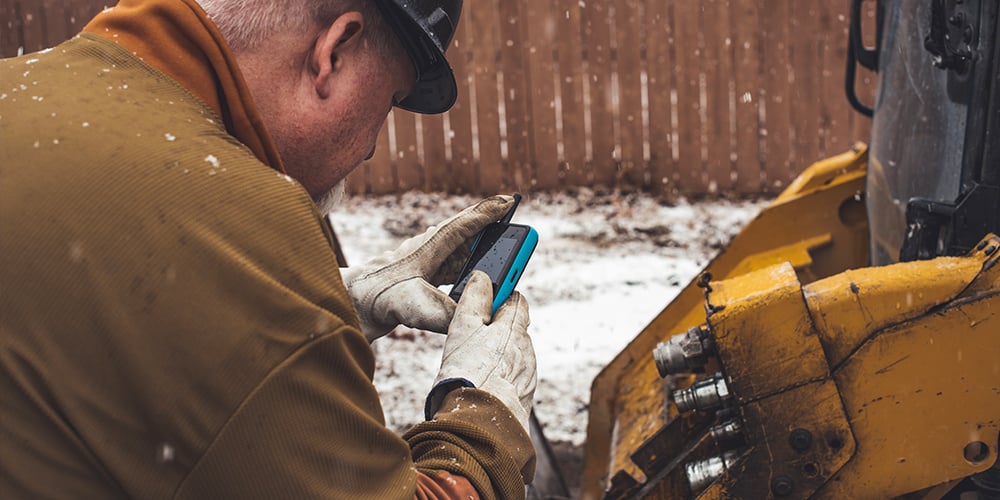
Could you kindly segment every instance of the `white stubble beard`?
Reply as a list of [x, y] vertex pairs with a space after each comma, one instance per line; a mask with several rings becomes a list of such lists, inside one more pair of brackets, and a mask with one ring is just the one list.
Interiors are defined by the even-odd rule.
[[321, 213], [325, 215], [333, 211], [341, 202], [345, 196], [346, 188], [345, 180], [340, 180], [335, 186], [315, 200], [315, 202]]

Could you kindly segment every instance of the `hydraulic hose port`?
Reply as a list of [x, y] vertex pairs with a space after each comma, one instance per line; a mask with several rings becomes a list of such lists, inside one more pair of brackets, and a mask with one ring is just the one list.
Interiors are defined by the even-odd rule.
[[661, 377], [680, 373], [701, 372], [710, 357], [714, 352], [714, 342], [708, 329], [703, 327], [692, 327], [686, 333], [675, 335], [668, 340], [657, 345], [653, 352], [653, 356], [659, 373]]
[[734, 443], [742, 438], [743, 428], [741, 422], [735, 419], [731, 419], [710, 428], [709, 433], [713, 440], [718, 446], [722, 447], [730, 443]]
[[693, 494], [698, 494], [725, 474], [735, 463], [741, 455], [740, 451], [732, 450], [726, 452], [722, 455], [699, 461], [689, 463], [685, 465], [685, 471], [690, 488]]
[[690, 387], [673, 392], [673, 398], [678, 410], [682, 413], [694, 410], [700, 410], [704, 411], [716, 409], [721, 407], [733, 397], [724, 376], [720, 372], [710, 377], [697, 381]]

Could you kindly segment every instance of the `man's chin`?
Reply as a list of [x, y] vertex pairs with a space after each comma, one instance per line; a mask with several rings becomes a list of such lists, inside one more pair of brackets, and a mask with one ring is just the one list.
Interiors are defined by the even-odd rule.
[[321, 213], [325, 215], [333, 211], [341, 202], [345, 195], [346, 188], [345, 181], [343, 179], [328, 191], [314, 200]]

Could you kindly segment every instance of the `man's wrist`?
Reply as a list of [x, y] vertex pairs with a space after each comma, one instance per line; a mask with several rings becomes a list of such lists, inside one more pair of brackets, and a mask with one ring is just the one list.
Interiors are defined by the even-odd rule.
[[459, 377], [445, 378], [436, 383], [428, 395], [425, 401], [425, 420], [431, 420], [439, 409], [441, 404], [447, 395], [453, 390], [465, 387], [468, 388], [476, 388], [476, 385], [467, 379]]

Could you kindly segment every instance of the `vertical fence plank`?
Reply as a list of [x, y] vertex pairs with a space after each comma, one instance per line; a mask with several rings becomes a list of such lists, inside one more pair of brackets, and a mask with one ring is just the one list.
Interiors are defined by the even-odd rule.
[[850, 144], [849, 138], [850, 130], [849, 119], [850, 107], [845, 96], [843, 73], [845, 67], [848, 31], [848, 5], [834, 5], [824, 1], [817, 4], [821, 42], [819, 65], [821, 73], [820, 90], [820, 155], [827, 156], [843, 152]]
[[468, 23], [460, 23], [451, 48], [448, 51], [448, 58], [452, 65], [458, 87], [459, 95], [456, 104], [448, 113], [449, 128], [445, 133], [450, 135], [451, 151], [451, 159], [448, 166], [451, 183], [446, 187], [459, 192], [479, 192], [479, 183], [477, 165], [474, 155], [474, 139], [472, 125], [472, 119], [475, 106], [472, 67], [470, 60]]
[[733, 189], [740, 193], [760, 193], [763, 176], [762, 152], [761, 147], [762, 133], [760, 120], [761, 82], [761, 70], [760, 57], [761, 51], [760, 14], [760, 5], [757, 0], [733, 0], [734, 8], [734, 16], [730, 19], [734, 34], [733, 53], [734, 60], [736, 107], [736, 167], [737, 175]]
[[528, 63], [528, 89], [530, 93], [529, 110], [531, 114], [530, 141], [532, 154], [533, 174], [528, 185], [536, 189], [556, 189], [559, 185], [559, 164], [555, 109], [555, 65], [553, 50], [555, 41], [556, 23], [549, 2], [526, 0], [522, 7], [526, 15], [527, 39], [525, 56]]
[[701, 2], [682, 2], [674, 3], [675, 50], [677, 55], [677, 64], [675, 68], [677, 95], [679, 170], [679, 188], [683, 191], [699, 191], [704, 188], [701, 177], [704, 167], [701, 154], [702, 146], [702, 123], [700, 115], [700, 93], [701, 49], [698, 42], [699, 20]]
[[649, 135], [650, 154], [648, 171], [653, 192], [664, 193], [676, 190], [674, 177], [677, 173], [677, 166], [673, 153], [673, 136], [671, 95], [673, 91], [672, 76], [675, 61], [672, 53], [673, 41], [673, 26], [668, 2], [654, 0], [647, 3], [645, 22], [645, 31], [647, 35], [646, 66], [647, 74]]
[[592, 175], [588, 177], [592, 185], [607, 187], [613, 187], [617, 163], [615, 157], [613, 98], [611, 81], [610, 32], [610, 21], [609, 8], [606, 2], [587, 2], [582, 10], [583, 38], [585, 43], [586, 65], [589, 91], [588, 92], [591, 152], [589, 169]]
[[561, 185], [580, 186], [587, 185], [587, 171], [586, 160], [587, 140], [585, 123], [584, 92], [584, 79], [581, 36], [581, 16], [579, 0], [557, 0], [559, 8], [555, 11], [557, 32], [556, 39], [560, 84], [562, 168]]
[[14, 9], [13, 0], [0, 0], [0, 58], [8, 58], [16, 55], [17, 51], [17, 29], [18, 17], [15, 13]]
[[423, 155], [421, 160], [425, 174], [422, 190], [429, 191], [445, 191], [450, 187], [451, 181], [447, 160], [444, 124], [444, 118], [442, 114], [420, 116], [423, 139]]
[[533, 175], [530, 154], [530, 138], [532, 124], [530, 111], [526, 45], [528, 40], [525, 26], [529, 21], [521, 12], [526, 9], [528, 0], [501, 0], [499, 4], [500, 48], [500, 60], [503, 76], [503, 94], [506, 116], [508, 152], [507, 165], [513, 175], [513, 189], [520, 190], [527, 188]]
[[790, 58], [794, 79], [789, 106], [792, 111], [792, 124], [790, 129], [793, 139], [792, 143], [795, 153], [796, 162], [792, 167], [792, 176], [797, 174], [819, 159], [820, 117], [821, 110], [820, 103], [820, 44], [818, 38], [818, 32], [820, 28], [818, 6], [811, 2], [791, 2]]
[[[870, 106], [874, 106], [875, 102], [875, 95], [877, 87], [877, 75], [869, 70], [859, 67], [858, 72], [857, 93], [860, 100]], [[859, 140], [868, 143], [871, 137], [871, 118], [855, 112], [851, 114], [852, 130], [850, 136], [855, 140]]]
[[618, 104], [620, 167], [618, 178], [631, 187], [643, 187], [647, 185], [644, 152], [644, 137], [642, 99], [642, 62], [641, 58], [644, 44], [642, 26], [643, 2], [639, 0], [616, 0], [615, 5], [615, 67], [619, 97]]
[[65, 19], [69, 16], [66, 8], [68, 4], [61, 0], [45, 0], [42, 4], [42, 8], [40, 12], [40, 21], [42, 25], [42, 48], [48, 48], [56, 45], [69, 38], [70, 34], [66, 32], [66, 24]]
[[421, 188], [425, 183], [418, 148], [417, 116], [411, 112], [395, 108], [392, 112], [396, 143], [395, 158], [393, 158], [397, 193]]
[[706, 172], [703, 184], [710, 193], [730, 190], [734, 180], [734, 134], [731, 107], [732, 98], [730, 86], [733, 82], [733, 71], [730, 53], [732, 42], [730, 27], [730, 0], [708, 0], [702, 3], [702, 31], [704, 43], [704, 82], [706, 95], [704, 116], [708, 120], [705, 124], [707, 144]]
[[65, 20], [65, 30], [68, 38], [80, 32], [85, 25], [99, 12], [103, 9], [103, 3], [90, 0], [86, 1], [77, 1], [67, 2], [67, 16]]
[[20, 22], [18, 37], [18, 46], [15, 50], [25, 54], [37, 51], [44, 48], [41, 17], [40, 15], [42, 4], [40, 1], [23, 1], [14, 0], [15, 11], [19, 13], [21, 24]]
[[761, 101], [765, 111], [763, 128], [765, 136], [765, 164], [766, 182], [763, 187], [766, 192], [776, 192], [781, 190], [790, 178], [793, 152], [789, 142], [791, 125], [790, 108], [794, 100], [790, 98], [788, 43], [789, 39], [789, 0], [769, 0], [767, 11], [760, 17], [764, 38], [762, 63], [763, 75], [763, 92], [767, 98]]
[[480, 8], [466, 9], [464, 18], [470, 22], [469, 40], [475, 39], [478, 43], [471, 47], [473, 72], [473, 82], [476, 92], [476, 103], [478, 158], [477, 170], [479, 174], [480, 189], [487, 193], [503, 192], [510, 189], [509, 173], [505, 167], [501, 141], [499, 106], [502, 97], [498, 90], [498, 66], [500, 41], [499, 36], [497, 0], [481, 2]]

